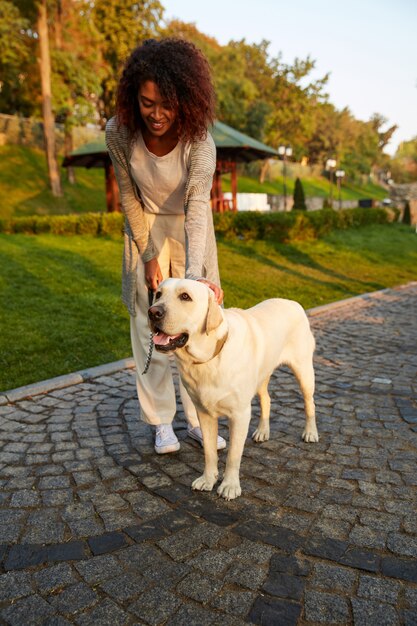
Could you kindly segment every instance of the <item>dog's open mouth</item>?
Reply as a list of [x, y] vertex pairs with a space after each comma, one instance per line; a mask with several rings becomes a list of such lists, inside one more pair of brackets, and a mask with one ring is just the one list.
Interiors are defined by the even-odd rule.
[[174, 335], [168, 335], [159, 329], [155, 327], [154, 332], [153, 340], [156, 350], [163, 352], [168, 352], [180, 348], [184, 347], [188, 340], [189, 335], [185, 333], [181, 333]]

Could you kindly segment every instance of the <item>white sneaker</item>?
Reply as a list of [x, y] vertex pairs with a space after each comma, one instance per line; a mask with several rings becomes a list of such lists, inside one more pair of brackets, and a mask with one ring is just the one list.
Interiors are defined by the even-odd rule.
[[180, 448], [180, 444], [174, 432], [171, 424], [162, 424], [156, 427], [155, 440], [155, 445], [154, 447], [157, 454], [164, 454], [178, 451]]
[[[187, 430], [188, 436], [199, 442], [202, 447], [203, 445], [203, 435], [200, 427], [196, 427], [192, 428], [188, 427]], [[217, 450], [221, 450], [225, 448], [227, 444], [225, 439], [218, 435], [217, 440]]]

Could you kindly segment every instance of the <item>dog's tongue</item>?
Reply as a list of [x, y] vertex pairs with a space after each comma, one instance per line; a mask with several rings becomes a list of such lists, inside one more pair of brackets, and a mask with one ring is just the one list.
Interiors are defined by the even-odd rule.
[[168, 345], [170, 341], [174, 340], [182, 335], [180, 333], [176, 335], [168, 335], [159, 330], [158, 334], [157, 334], [153, 336], [153, 340], [154, 344], [159, 345]]

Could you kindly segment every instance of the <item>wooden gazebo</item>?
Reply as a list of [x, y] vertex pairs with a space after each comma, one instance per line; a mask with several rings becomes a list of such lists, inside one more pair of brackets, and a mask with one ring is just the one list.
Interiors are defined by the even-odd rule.
[[[216, 121], [210, 130], [216, 146], [217, 154], [216, 172], [213, 181], [212, 194], [211, 198], [213, 211], [220, 212], [227, 210], [237, 210], [237, 163], [243, 163], [278, 156], [277, 151], [270, 147], [220, 122]], [[106, 197], [107, 211], [120, 211], [119, 195], [118, 188], [112, 164], [106, 148], [103, 131], [101, 140], [83, 145], [64, 158], [63, 167], [103, 167], [105, 171]], [[231, 179], [232, 201], [224, 200], [222, 191], [221, 176], [226, 173], [231, 173]]]

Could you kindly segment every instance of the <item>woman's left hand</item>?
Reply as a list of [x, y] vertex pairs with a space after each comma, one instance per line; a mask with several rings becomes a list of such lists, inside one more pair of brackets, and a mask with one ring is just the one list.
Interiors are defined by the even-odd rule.
[[218, 304], [222, 304], [224, 296], [224, 293], [222, 289], [214, 283], [206, 279], [198, 279], [198, 282], [201, 282], [207, 285], [214, 293]]

